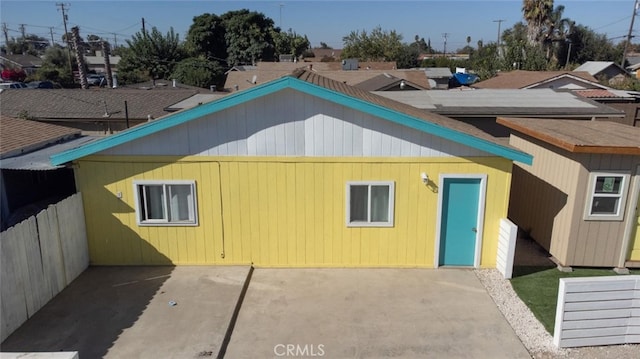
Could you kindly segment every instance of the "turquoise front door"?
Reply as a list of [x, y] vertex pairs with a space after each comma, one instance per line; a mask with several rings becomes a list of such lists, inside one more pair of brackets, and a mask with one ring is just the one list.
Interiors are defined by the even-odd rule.
[[439, 265], [464, 266], [473, 266], [474, 262], [478, 228], [478, 213], [480, 197], [480, 188], [481, 180], [477, 178], [445, 178], [442, 187], [442, 202], [440, 236], [439, 257]]

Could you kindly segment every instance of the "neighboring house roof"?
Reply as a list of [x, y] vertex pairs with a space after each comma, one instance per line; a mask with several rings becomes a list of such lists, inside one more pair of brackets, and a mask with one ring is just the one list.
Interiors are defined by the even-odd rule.
[[495, 77], [476, 83], [472, 86], [476, 88], [493, 89], [519, 89], [535, 87], [564, 77], [573, 79], [582, 82], [591, 87], [604, 88], [599, 84], [597, 79], [587, 72], [581, 71], [536, 71], [514, 70], [514, 71], [498, 73]]
[[341, 59], [341, 57], [342, 49], [328, 49], [318, 48], [314, 48], [311, 50], [314, 54], [314, 57], [310, 58], [317, 61], [321, 60], [323, 58], [327, 57], [331, 57], [337, 60]]
[[385, 73], [376, 76], [354, 85], [354, 86], [367, 91], [385, 91], [393, 88], [420, 90], [424, 90], [429, 89], [414, 83], [405, 79], [396, 77], [387, 73]]
[[327, 67], [317, 68], [315, 62], [310, 69], [307, 63], [298, 63], [289, 70], [282, 69], [276, 70], [262, 70], [236, 71], [228, 73], [224, 88], [226, 88], [238, 91], [254, 87], [257, 85], [271, 81], [287, 75], [297, 69], [304, 68], [316, 72], [325, 77], [351, 85], [358, 84], [377, 76], [387, 74], [402, 79], [404, 79], [423, 88], [430, 89], [429, 83], [424, 71], [420, 70], [359, 70], [355, 71], [329, 70]]
[[77, 148], [51, 157], [52, 164], [57, 165], [106, 150], [113, 147], [195, 120], [285, 89], [292, 89], [336, 104], [367, 113], [382, 119], [466, 145], [495, 155], [530, 164], [532, 160], [531, 156], [505, 145], [499, 140], [468, 124], [442, 116], [424, 111], [371, 93], [319, 75], [311, 71], [298, 70], [292, 74], [245, 91], [238, 92], [206, 104], [170, 115], [160, 120], [147, 123]]
[[[91, 65], [96, 66], [100, 65], [104, 66], [104, 56], [85, 56], [85, 61], [87, 65]], [[116, 66], [118, 65], [121, 58], [120, 56], [109, 56], [109, 61], [111, 66]]]
[[222, 97], [227, 95], [227, 93], [217, 92], [211, 92], [213, 93], [201, 94], [196, 94], [188, 98], [177, 103], [171, 105], [165, 108], [166, 111], [172, 112], [190, 108], [198, 106], [218, 99]]
[[607, 121], [589, 121], [546, 119], [518, 118], [498, 118], [497, 122], [516, 131], [570, 152], [577, 153], [640, 155], [640, 128]]
[[613, 68], [621, 73], [626, 73], [626, 71], [616, 63], [609, 61], [588, 61], [578, 67], [573, 71], [576, 72], [582, 71], [588, 73], [593, 76], [597, 76], [604, 71], [610, 68]]
[[548, 89], [473, 89], [469, 90], [429, 91], [398, 91], [376, 92], [376, 94], [419, 108], [447, 116], [462, 117], [528, 116], [591, 118], [592, 117], [623, 117], [625, 112], [576, 95], [571, 92]]
[[[162, 117], [168, 113], [165, 109], [198, 93], [198, 91], [189, 89], [159, 90], [119, 89], [91, 89], [87, 90], [75, 89], [33, 90], [5, 91], [0, 92], [1, 111], [3, 115], [18, 117], [22, 115], [37, 119], [79, 120], [94, 119], [126, 119], [127, 109], [129, 119], [147, 119], [150, 114], [152, 118]], [[128, 104], [125, 111], [125, 100]]]
[[80, 130], [51, 124], [42, 123], [35, 121], [16, 118], [0, 115], [0, 158], [4, 159], [10, 157], [33, 151], [61, 141], [76, 137], [80, 135]]
[[627, 91], [620, 90], [606, 89], [589, 89], [587, 90], [578, 90], [572, 91], [576, 94], [583, 97], [591, 99], [604, 100], [617, 99], [615, 100], [626, 99], [630, 101], [635, 101], [637, 97], [631, 94]]
[[427, 77], [432, 79], [439, 78], [444, 78], [449, 79], [453, 75], [449, 68], [447, 67], [434, 67], [432, 68], [425, 68], [424, 70]]
[[28, 54], [0, 54], [0, 59], [3, 62], [9, 62], [14, 65], [23, 68], [27, 68], [42, 67], [43, 60], [36, 56]]
[[64, 165], [53, 166], [50, 162], [50, 156], [75, 148], [76, 148], [96, 139], [98, 137], [86, 136], [75, 137], [64, 142], [55, 143], [43, 148], [30, 152], [0, 160], [0, 169], [19, 170], [52, 170], [64, 167]]

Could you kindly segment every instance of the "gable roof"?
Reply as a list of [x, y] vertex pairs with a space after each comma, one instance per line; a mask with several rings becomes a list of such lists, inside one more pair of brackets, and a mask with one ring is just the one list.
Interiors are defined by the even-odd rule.
[[10, 62], [15, 65], [20, 66], [21, 68], [25, 68], [42, 67], [43, 60], [36, 56], [28, 54], [2, 54], [0, 57], [1, 60]]
[[319, 75], [311, 71], [299, 70], [288, 76], [233, 94], [203, 105], [167, 116], [162, 119], [144, 124], [66, 152], [51, 157], [52, 164], [60, 164], [93, 154], [170, 128], [247, 102], [285, 89], [291, 89], [362, 112], [420, 131], [428, 133], [484, 151], [495, 155], [530, 164], [532, 160], [531, 156], [520, 151], [504, 145], [497, 139], [468, 124], [435, 114], [422, 111], [418, 109], [371, 93]]
[[403, 86], [401, 85], [404, 81], [406, 87], [407, 86], [412, 88], [415, 90], [424, 90], [429, 89], [417, 84], [412, 82], [392, 75], [387, 73], [383, 73], [374, 77], [361, 82], [354, 85], [356, 87], [368, 91], [384, 91], [397, 86]]
[[536, 71], [514, 70], [514, 71], [498, 73], [495, 77], [476, 83], [472, 86], [476, 88], [497, 89], [520, 89], [534, 86], [545, 82], [549, 82], [564, 77], [568, 77], [576, 79], [580, 81], [592, 83], [593, 86], [602, 87], [598, 82], [597, 79], [587, 72], [583, 71]]
[[57, 142], [66, 139], [72, 138], [80, 135], [80, 130], [57, 125], [42, 123], [36, 121], [14, 118], [0, 115], [0, 158], [6, 158], [35, 150]]
[[522, 118], [498, 118], [497, 122], [516, 131], [573, 153], [640, 155], [640, 128], [612, 122], [602, 121], [590, 121]]
[[587, 61], [574, 70], [574, 72], [582, 71], [588, 73], [593, 76], [596, 76], [603, 71], [610, 67], [613, 67], [618, 70], [622, 73], [627, 73], [624, 69], [615, 63], [610, 61]]

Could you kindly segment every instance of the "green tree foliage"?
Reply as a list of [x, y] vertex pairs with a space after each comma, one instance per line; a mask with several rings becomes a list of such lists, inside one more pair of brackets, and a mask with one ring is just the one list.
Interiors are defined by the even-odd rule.
[[265, 16], [264, 14], [243, 9], [244, 10], [230, 11], [221, 16], [226, 30], [225, 37], [228, 55], [227, 60], [227, 65], [231, 66], [247, 64], [253, 64], [260, 60], [269, 61], [274, 59], [275, 51], [274, 41], [272, 35], [275, 30], [273, 20]]
[[174, 32], [172, 27], [165, 36], [154, 26], [151, 31], [137, 32], [130, 40], [126, 40], [128, 47], [118, 65], [118, 73], [120, 79], [132, 81], [142, 73], [150, 80], [157, 79], [168, 79], [173, 72], [175, 65], [185, 57], [183, 48], [179, 40], [179, 36]]
[[589, 61], [619, 61], [622, 55], [622, 48], [614, 46], [607, 38], [606, 35], [596, 33], [588, 27], [581, 25], [576, 25], [573, 29], [572, 33], [567, 36], [572, 45], [570, 62], [580, 64]]
[[474, 70], [481, 80], [490, 78], [496, 75], [498, 71], [502, 70], [505, 67], [503, 62], [498, 55], [498, 48], [496, 43], [491, 43], [481, 47], [469, 58], [469, 67]]
[[361, 61], [397, 61], [403, 50], [402, 35], [398, 33], [394, 30], [390, 31], [383, 30], [379, 25], [368, 34], [366, 30], [358, 31], [353, 31], [348, 35], [343, 38], [343, 45], [342, 58], [357, 58]]
[[398, 69], [404, 69], [417, 67], [419, 65], [418, 60], [420, 53], [419, 49], [413, 46], [409, 45], [403, 45], [395, 60], [396, 61], [396, 65]]
[[175, 68], [172, 77], [183, 83], [188, 85], [207, 88], [212, 85], [217, 86], [223, 82], [225, 69], [216, 61], [211, 61], [201, 57], [195, 58], [191, 57], [183, 60], [178, 63]]
[[324, 42], [320, 42], [320, 48], [323, 49], [332, 49], [332, 47], [331, 47]]
[[214, 14], [203, 14], [193, 18], [193, 23], [190, 27], [186, 37], [186, 47], [189, 53], [193, 56], [203, 56], [208, 59], [226, 63], [227, 57], [227, 46], [225, 38], [226, 30], [224, 22], [222, 18]]
[[290, 29], [286, 32], [281, 32], [274, 30], [272, 36], [274, 43], [275, 47], [276, 55], [281, 55], [290, 54], [299, 57], [306, 51], [310, 49], [310, 43], [307, 37], [299, 35]]
[[[48, 80], [59, 84], [64, 87], [70, 87], [74, 86], [71, 73], [69, 69], [68, 50], [58, 45], [54, 45], [46, 50], [43, 57], [43, 63], [31, 80]], [[77, 66], [77, 63], [72, 51], [72, 57], [71, 61], [73, 66]]]
[[553, 0], [523, 0], [522, 10], [524, 19], [527, 23], [527, 40], [529, 45], [534, 46], [541, 43], [541, 38], [544, 26], [553, 10]]
[[530, 45], [527, 36], [527, 26], [520, 22], [518, 22], [510, 29], [505, 30], [502, 35], [502, 40], [504, 44], [503, 49], [503, 54], [502, 69], [507, 71], [517, 69], [534, 71], [547, 69], [547, 61], [541, 48], [537, 45]]
[[3, 46], [3, 50], [9, 53], [18, 54], [30, 54], [36, 56], [42, 55], [49, 46], [49, 42], [46, 38], [33, 34], [28, 34], [23, 38], [11, 38], [9, 42]]

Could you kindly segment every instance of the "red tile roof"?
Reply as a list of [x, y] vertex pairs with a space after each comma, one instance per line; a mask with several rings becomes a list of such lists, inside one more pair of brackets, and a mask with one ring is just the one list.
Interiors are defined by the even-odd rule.
[[620, 98], [621, 96], [615, 94], [607, 90], [601, 89], [590, 89], [588, 90], [580, 90], [572, 91], [575, 93], [580, 96], [587, 98]]

